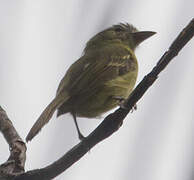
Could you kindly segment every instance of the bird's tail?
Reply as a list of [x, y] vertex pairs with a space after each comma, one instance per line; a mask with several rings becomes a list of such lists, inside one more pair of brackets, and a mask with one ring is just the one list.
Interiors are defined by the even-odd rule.
[[42, 113], [31, 129], [26, 138], [26, 140], [27, 142], [33, 139], [39, 132], [43, 126], [47, 123], [48, 123], [56, 109], [62, 105], [63, 103], [69, 99], [69, 96], [65, 95], [62, 93], [60, 94], [58, 94], [53, 100], [46, 108]]

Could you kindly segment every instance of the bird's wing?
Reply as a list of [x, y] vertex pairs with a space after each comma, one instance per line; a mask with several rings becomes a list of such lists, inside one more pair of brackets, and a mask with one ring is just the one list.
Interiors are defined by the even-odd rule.
[[83, 68], [82, 72], [76, 78], [71, 81], [70, 89], [71, 95], [78, 95], [84, 94], [88, 92], [90, 95], [95, 93], [95, 90], [102, 86], [107, 82], [112, 80], [120, 76], [122, 76], [128, 73], [129, 71], [134, 70], [136, 61], [134, 54], [126, 53], [127, 54], [117, 55], [104, 55], [97, 57], [94, 58], [96, 59], [92, 61], [88, 61], [91, 63], [86, 64]]

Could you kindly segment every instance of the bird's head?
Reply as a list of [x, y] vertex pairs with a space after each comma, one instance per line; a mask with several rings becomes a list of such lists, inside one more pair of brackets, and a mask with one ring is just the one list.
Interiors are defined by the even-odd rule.
[[115, 43], [120, 43], [124, 44], [128, 46], [132, 49], [134, 50], [141, 42], [145, 40], [151, 36], [155, 34], [155, 32], [149, 31], [139, 31], [133, 26], [127, 23], [126, 24], [120, 23], [121, 24], [114, 25], [111, 27], [97, 34], [89, 40], [86, 46], [85, 50], [89, 49], [98, 48], [103, 45]]

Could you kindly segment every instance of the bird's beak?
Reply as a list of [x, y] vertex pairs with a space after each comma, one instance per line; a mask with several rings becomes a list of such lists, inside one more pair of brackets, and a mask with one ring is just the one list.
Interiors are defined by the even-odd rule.
[[145, 40], [155, 34], [156, 34], [156, 32], [148, 31], [141, 31], [139, 32], [134, 32], [133, 35], [134, 40], [137, 45], [144, 41]]

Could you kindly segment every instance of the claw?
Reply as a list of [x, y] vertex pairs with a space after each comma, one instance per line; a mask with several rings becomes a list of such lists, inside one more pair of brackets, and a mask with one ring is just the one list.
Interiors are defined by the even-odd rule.
[[132, 108], [130, 112], [132, 113], [137, 110], [137, 105], [135, 104]]
[[79, 136], [80, 141], [82, 141], [86, 138], [80, 133], [78, 133], [78, 138]]
[[[117, 96], [112, 97], [116, 100], [118, 100], [119, 104], [118, 102], [119, 106], [123, 109], [127, 109], [126, 110], [129, 108], [125, 107], [124, 103], [125, 101], [125, 99], [123, 97]], [[136, 109], [137, 111], [137, 105], [135, 104], [131, 110], [130, 112], [133, 113]]]

